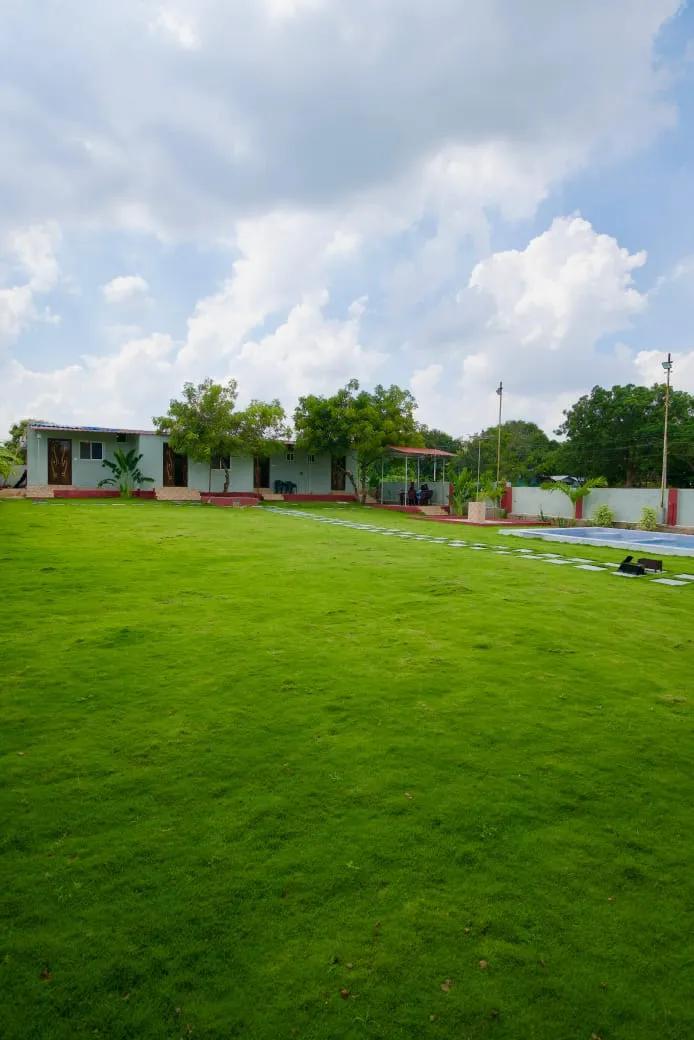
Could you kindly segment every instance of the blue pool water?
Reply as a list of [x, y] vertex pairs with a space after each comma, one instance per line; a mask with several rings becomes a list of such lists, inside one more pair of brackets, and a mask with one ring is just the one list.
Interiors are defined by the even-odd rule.
[[574, 527], [572, 528], [534, 528], [530, 529], [514, 528], [499, 529], [499, 533], [507, 535], [528, 538], [538, 538], [542, 540], [572, 543], [656, 552], [668, 555], [694, 556], [694, 535], [677, 534], [597, 527]]

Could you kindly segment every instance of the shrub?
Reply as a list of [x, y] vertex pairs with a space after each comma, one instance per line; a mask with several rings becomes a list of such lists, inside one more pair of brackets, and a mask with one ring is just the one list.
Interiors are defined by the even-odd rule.
[[605, 504], [601, 504], [595, 511], [592, 518], [593, 525], [604, 527], [611, 527], [614, 523], [614, 512]]
[[656, 531], [658, 524], [658, 518], [656, 510], [652, 507], [644, 506], [641, 513], [640, 528], [647, 531]]

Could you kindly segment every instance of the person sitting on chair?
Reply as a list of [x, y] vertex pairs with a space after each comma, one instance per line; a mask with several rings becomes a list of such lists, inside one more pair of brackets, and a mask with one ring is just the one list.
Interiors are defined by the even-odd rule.
[[425, 505], [429, 504], [434, 493], [428, 488], [428, 484], [424, 483], [421, 486], [419, 496], [419, 504]]
[[417, 505], [417, 493], [415, 485], [413, 481], [409, 485], [407, 492], [407, 505]]

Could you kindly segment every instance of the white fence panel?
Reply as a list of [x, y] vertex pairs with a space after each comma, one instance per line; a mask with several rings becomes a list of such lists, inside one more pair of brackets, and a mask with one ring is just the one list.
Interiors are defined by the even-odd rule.
[[694, 527], [694, 489], [683, 489], [679, 491], [678, 500], [678, 526]]
[[613, 511], [615, 522], [638, 523], [641, 518], [642, 509], [647, 506], [655, 509], [660, 519], [660, 489], [596, 488], [584, 501], [584, 518], [590, 518], [599, 506], [605, 504]]
[[538, 487], [513, 487], [513, 513], [523, 516], [534, 517], [539, 516], [541, 511], [547, 517], [573, 518], [574, 514], [573, 506], [568, 497], [560, 491], [550, 492]]

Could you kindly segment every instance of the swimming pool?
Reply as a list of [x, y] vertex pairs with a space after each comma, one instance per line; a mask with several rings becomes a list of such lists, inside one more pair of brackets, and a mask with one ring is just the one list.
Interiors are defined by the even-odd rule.
[[514, 528], [499, 529], [498, 533], [511, 536], [530, 538], [538, 538], [551, 541], [601, 546], [631, 550], [656, 552], [664, 555], [694, 556], [694, 535], [678, 534], [598, 527], [575, 527], [571, 528], [534, 528], [530, 529]]

